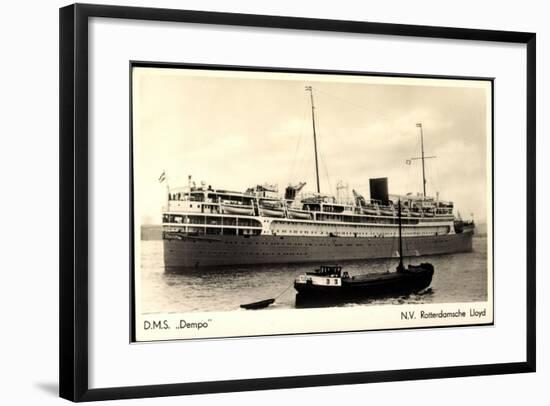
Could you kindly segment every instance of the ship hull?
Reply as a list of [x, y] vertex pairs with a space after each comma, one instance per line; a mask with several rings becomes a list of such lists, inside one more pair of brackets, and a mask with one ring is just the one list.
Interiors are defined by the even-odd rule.
[[[183, 237], [183, 239], [163, 240], [164, 250], [164, 264], [166, 269], [177, 268], [196, 268], [241, 265], [296, 263], [336, 262], [397, 257], [397, 238], [385, 237], [316, 237], [294, 236], [226, 236], [220, 235], [209, 237]], [[467, 233], [433, 236], [411, 237], [403, 237], [404, 256], [423, 256], [467, 252], [472, 250], [472, 234]]]

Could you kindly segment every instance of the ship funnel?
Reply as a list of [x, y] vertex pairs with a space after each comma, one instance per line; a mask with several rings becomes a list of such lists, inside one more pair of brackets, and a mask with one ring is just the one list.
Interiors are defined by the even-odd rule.
[[369, 179], [370, 191], [370, 199], [381, 201], [382, 205], [389, 205], [388, 184], [388, 179], [384, 177], [385, 178], [373, 178]]

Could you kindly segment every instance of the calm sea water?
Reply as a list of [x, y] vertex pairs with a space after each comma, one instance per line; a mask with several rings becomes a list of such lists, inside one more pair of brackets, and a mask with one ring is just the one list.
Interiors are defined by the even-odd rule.
[[[292, 286], [295, 277], [302, 273], [313, 270], [317, 264], [283, 265], [262, 265], [251, 267], [234, 267], [230, 268], [187, 270], [176, 273], [165, 272], [163, 264], [163, 251], [162, 241], [142, 241], [142, 306], [144, 313], [240, 310], [239, 305], [279, 296], [273, 305], [267, 309], [295, 308], [295, 292]], [[435, 267], [435, 273], [430, 288], [420, 294], [358, 301], [347, 303], [331, 303], [330, 306], [363, 306], [395, 303], [443, 303], [483, 301], [487, 300], [487, 238], [475, 236], [473, 240], [473, 252], [457, 254], [420, 257], [405, 260], [405, 264], [410, 263], [431, 262]], [[366, 273], [394, 270], [398, 262], [394, 260], [368, 260], [343, 263], [344, 269], [352, 275]]]

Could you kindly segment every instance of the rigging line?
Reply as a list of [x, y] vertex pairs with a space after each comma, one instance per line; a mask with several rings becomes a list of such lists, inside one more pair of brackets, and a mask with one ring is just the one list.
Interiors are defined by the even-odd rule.
[[[309, 154], [306, 154], [308, 155], [302, 157], [301, 162], [300, 171], [304, 177], [304, 178], [309, 180], [310, 186], [314, 187], [315, 183], [315, 176], [311, 174], [311, 169], [314, 165], [314, 161], [313, 157]], [[311, 179], [309, 177], [313, 176]]]
[[307, 138], [304, 134], [301, 138], [302, 138], [301, 145], [305, 147], [303, 147], [297, 151], [296, 162], [290, 175], [289, 175], [295, 182], [297, 179], [304, 180], [308, 181], [308, 172], [305, 168], [309, 168], [309, 165], [307, 161], [309, 157], [304, 150], [307, 149], [307, 142], [305, 145], [304, 143]]
[[329, 188], [330, 193], [333, 193], [333, 190], [331, 182], [326, 161], [327, 161], [324, 154], [321, 154], [323, 161], [323, 166], [325, 171], [325, 175], [327, 179], [327, 181]]
[[[415, 172], [416, 168], [414, 167], [416, 161], [410, 161], [411, 163], [405, 165], [407, 166], [406, 173], [405, 193], [411, 193], [412, 197], [416, 195], [415, 179], [416, 175]], [[412, 154], [408, 157], [412, 157], [416, 155]], [[417, 147], [419, 143], [420, 142], [417, 142]], [[415, 147], [415, 152], [416, 150], [416, 145]]]
[[[420, 148], [420, 139], [417, 138], [414, 148], [411, 153], [410, 157], [418, 156], [417, 152]], [[411, 188], [410, 192], [412, 192], [414, 196], [415, 195], [416, 195], [415, 191], [416, 187], [413, 185], [417, 182], [411, 179], [408, 179], [408, 183], [407, 187]], [[414, 164], [418, 161], [412, 161], [409, 165], [410, 169], [411, 169], [410, 173], [412, 174], [412, 170], [413, 164]], [[418, 191], [422, 191], [422, 187], [421, 189]], [[412, 175], [411, 178], [413, 177]]]
[[288, 176], [289, 182], [292, 182], [293, 180], [292, 176], [296, 167], [298, 152], [304, 133], [307, 112], [304, 108], [301, 121], [302, 123], [298, 138], [294, 155], [294, 158], [292, 162], [291, 168]]
[[322, 151], [320, 151], [320, 154], [323, 167], [325, 171], [325, 174], [329, 188], [330, 193], [332, 193], [332, 187], [328, 171], [325, 157]]
[[294, 285], [294, 282], [293, 282], [287, 286], [281, 293], [274, 298], [275, 300], [279, 298], [281, 296], [287, 291], [288, 291], [288, 289]]
[[432, 167], [430, 172], [434, 174], [433, 175], [432, 179], [430, 179], [433, 185], [435, 190], [441, 194], [442, 190], [441, 191], [440, 186], [444, 184], [440, 182], [439, 164], [438, 166], [437, 162], [432, 162], [434, 163], [430, 166]]
[[287, 177], [287, 178], [289, 181], [289, 183], [292, 179], [292, 175], [296, 166], [297, 156], [299, 148], [302, 135], [302, 134], [300, 131], [296, 145], [296, 147], [294, 153], [294, 157], [291, 164], [289, 173]]
[[319, 120], [317, 120], [317, 129], [316, 134], [317, 138], [318, 154], [319, 154], [321, 163], [325, 171], [325, 174], [329, 188], [329, 193], [332, 193], [332, 187], [328, 171], [326, 160], [323, 151], [322, 147], [322, 143], [320, 141], [321, 138], [319, 129], [320, 125]]
[[411, 166], [413, 165], [409, 165], [405, 164], [406, 168], [405, 185], [405, 194], [411, 192], [412, 194], [412, 191], [410, 187], [411, 183]]
[[[408, 165], [410, 170], [409, 171], [410, 178], [408, 179], [408, 183], [407, 188], [408, 186], [411, 190], [410, 191], [414, 193], [414, 189], [415, 189], [414, 185], [413, 176], [413, 164], [417, 162], [418, 161], [412, 161], [411, 159], [411, 163], [412, 164]], [[413, 157], [418, 156], [416, 152], [420, 150], [420, 140], [415, 133], [415, 138], [416, 140], [414, 146], [411, 150], [409, 157], [409, 159]]]
[[308, 173], [309, 173], [305, 168], [309, 168], [309, 164], [306, 162], [309, 156], [305, 156], [304, 148], [301, 148], [301, 151], [299, 151], [293, 173], [291, 175], [295, 180], [296, 178], [303, 179], [309, 179], [308, 177]]

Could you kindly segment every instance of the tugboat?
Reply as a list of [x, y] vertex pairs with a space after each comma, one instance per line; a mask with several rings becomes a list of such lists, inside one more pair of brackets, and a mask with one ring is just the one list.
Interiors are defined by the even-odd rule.
[[395, 272], [381, 272], [350, 276], [347, 271], [342, 272], [342, 267], [338, 265], [323, 265], [314, 271], [299, 275], [294, 284], [294, 288], [298, 292], [297, 300], [312, 299], [334, 299], [363, 298], [398, 295], [417, 292], [430, 286], [434, 272], [434, 266], [430, 263], [422, 263], [418, 265], [412, 265], [404, 266], [403, 261], [401, 214], [401, 204], [399, 200], [398, 204], [399, 232], [399, 263]]

